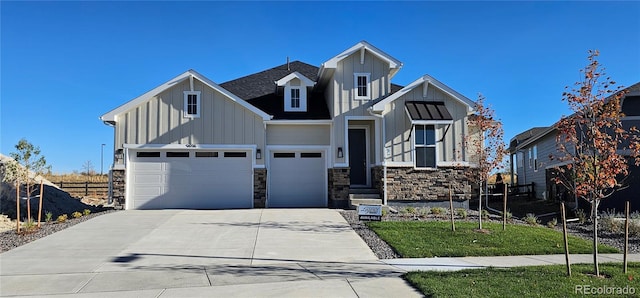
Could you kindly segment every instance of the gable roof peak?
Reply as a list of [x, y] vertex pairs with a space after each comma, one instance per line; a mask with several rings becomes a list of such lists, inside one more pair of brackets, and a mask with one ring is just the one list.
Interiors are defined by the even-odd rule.
[[395, 74], [403, 65], [403, 63], [395, 58], [374, 46], [368, 42], [363, 40], [353, 46], [344, 51], [328, 60], [322, 64], [321, 68], [337, 68], [337, 63], [352, 54], [360, 50], [367, 50], [375, 56], [384, 61], [389, 63], [390, 68], [392, 69], [392, 74]]

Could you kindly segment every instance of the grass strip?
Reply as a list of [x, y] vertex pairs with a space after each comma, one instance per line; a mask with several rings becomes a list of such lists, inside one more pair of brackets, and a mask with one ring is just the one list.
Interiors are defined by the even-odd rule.
[[600, 265], [601, 275], [606, 274], [606, 278], [593, 276], [593, 265], [589, 264], [572, 265], [573, 277], [566, 277], [565, 265], [557, 265], [505, 268], [472, 269], [454, 272], [410, 272], [405, 275], [406, 279], [427, 297], [584, 297], [585, 295], [603, 297], [638, 297], [640, 293], [640, 263], [629, 263], [628, 273], [622, 273], [622, 263], [605, 263]]
[[[484, 223], [483, 228], [488, 231], [485, 233], [476, 231], [478, 223], [472, 222], [456, 222], [456, 232], [451, 231], [450, 223], [441, 221], [394, 221], [368, 223], [369, 227], [405, 258], [438, 257], [489, 256], [526, 255], [564, 254], [563, 240], [561, 232], [541, 226], [508, 225], [506, 231], [502, 231], [502, 224], [494, 223]], [[592, 253], [592, 245], [591, 241], [569, 235], [569, 251], [573, 254], [585, 254]], [[599, 245], [599, 253], [618, 253], [618, 249], [605, 245]]]

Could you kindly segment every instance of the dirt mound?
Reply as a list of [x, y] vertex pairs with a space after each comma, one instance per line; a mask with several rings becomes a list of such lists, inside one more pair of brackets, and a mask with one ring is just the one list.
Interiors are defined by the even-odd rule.
[[[52, 183], [41, 177], [35, 178], [39, 182], [41, 178], [44, 183], [44, 194], [42, 212], [42, 219], [44, 220], [46, 212], [51, 212], [54, 220], [60, 215], [65, 214], [70, 214], [76, 211], [82, 212], [84, 209], [88, 209], [92, 212], [98, 212], [106, 209], [100, 206], [92, 206], [84, 203], [79, 199], [73, 197], [68, 193], [60, 189]], [[15, 186], [10, 183], [0, 182], [0, 214], [6, 215], [12, 219], [16, 219], [16, 193]], [[35, 192], [32, 196], [30, 201], [32, 218], [37, 219], [37, 214], [39, 202], [39, 184]], [[20, 201], [21, 221], [27, 217], [27, 202], [26, 197], [21, 197]], [[3, 168], [3, 164], [10, 158], [0, 155], [0, 178], [2, 178]], [[23, 184], [20, 189], [25, 189]]]

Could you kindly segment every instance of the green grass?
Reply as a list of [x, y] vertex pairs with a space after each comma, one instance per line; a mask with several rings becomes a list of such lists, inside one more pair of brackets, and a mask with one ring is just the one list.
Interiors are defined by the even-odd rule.
[[588, 264], [572, 265], [572, 277], [566, 277], [566, 267], [562, 265], [555, 265], [528, 267], [474, 269], [454, 272], [409, 272], [404, 277], [427, 297], [585, 297], [581, 292], [576, 292], [576, 286], [588, 285], [593, 288], [613, 287], [636, 291], [634, 295], [623, 295], [613, 292], [613, 294], [597, 295], [590, 294], [589, 296], [610, 297], [637, 297], [640, 293], [640, 263], [628, 263], [628, 274], [623, 273], [621, 263], [600, 264], [601, 274], [606, 274], [608, 278], [595, 278], [592, 273], [593, 265]]
[[[545, 227], [537, 227], [521, 225], [508, 225], [506, 231], [502, 231], [502, 223], [484, 223], [483, 227], [490, 233], [482, 233], [475, 231], [478, 223], [472, 222], [456, 222], [456, 232], [451, 231], [450, 222], [440, 221], [416, 222], [390, 222], [368, 222], [369, 227], [396, 250], [403, 257], [434, 257], [493, 256], [551, 254], [564, 254], [564, 247], [562, 233]], [[592, 242], [577, 237], [569, 236], [569, 253], [592, 253]], [[617, 253], [618, 249], [605, 245], [599, 245], [599, 253]]]

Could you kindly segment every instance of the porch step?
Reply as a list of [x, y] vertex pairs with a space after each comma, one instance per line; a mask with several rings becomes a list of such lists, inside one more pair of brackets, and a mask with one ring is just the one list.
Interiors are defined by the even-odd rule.
[[377, 189], [350, 189], [349, 200], [349, 208], [356, 209], [359, 205], [363, 204], [370, 205], [382, 205], [382, 200], [379, 194]]

